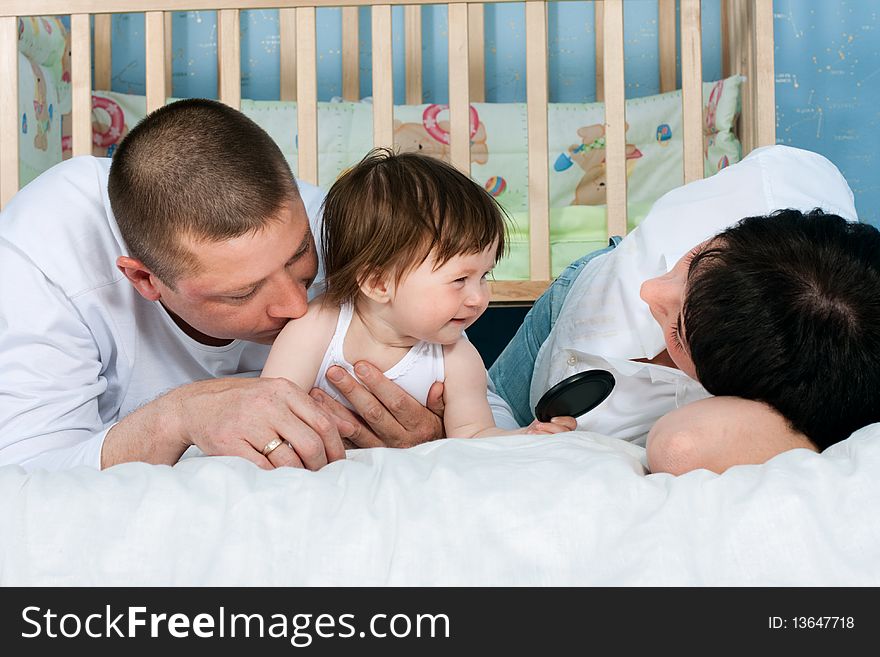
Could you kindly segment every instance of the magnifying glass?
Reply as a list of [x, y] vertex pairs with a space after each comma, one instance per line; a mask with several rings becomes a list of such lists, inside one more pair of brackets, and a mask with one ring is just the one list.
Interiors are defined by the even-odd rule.
[[548, 422], [552, 417], [567, 416], [577, 417], [588, 412], [597, 406], [609, 396], [615, 384], [614, 376], [609, 372], [604, 370], [587, 370], [567, 377], [549, 389], [541, 398], [535, 408], [535, 417], [542, 422]]

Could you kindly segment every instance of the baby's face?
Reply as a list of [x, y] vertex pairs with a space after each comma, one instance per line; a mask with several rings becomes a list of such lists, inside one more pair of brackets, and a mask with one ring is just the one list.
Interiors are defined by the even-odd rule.
[[483, 314], [489, 304], [490, 292], [487, 277], [495, 265], [496, 244], [492, 244], [480, 253], [459, 255], [455, 256], [438, 267], [433, 253], [417, 267], [406, 274], [394, 288], [391, 306], [395, 316], [395, 323], [402, 334], [420, 340], [441, 344], [452, 344], [460, 338], [462, 331], [469, 327]]
[[648, 305], [651, 313], [662, 329], [669, 356], [678, 368], [693, 379], [697, 380], [695, 366], [689, 353], [682, 317], [682, 310], [686, 295], [689, 269], [692, 259], [707, 246], [710, 239], [700, 244], [683, 256], [667, 274], [646, 281], [641, 285], [640, 296]]

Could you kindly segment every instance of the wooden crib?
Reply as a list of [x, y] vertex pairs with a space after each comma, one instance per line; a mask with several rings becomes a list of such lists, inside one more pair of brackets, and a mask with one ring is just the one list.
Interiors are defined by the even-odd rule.
[[[71, 42], [72, 146], [74, 155], [91, 154], [91, 90], [110, 88], [110, 14], [145, 11], [147, 111], [160, 107], [171, 94], [171, 11], [218, 10], [218, 99], [236, 108], [241, 102], [239, 10], [278, 8], [280, 29], [281, 100], [297, 100], [299, 178], [317, 184], [318, 172], [316, 42], [316, 8], [349, 5], [342, 8], [343, 98], [358, 100], [358, 6], [371, 5], [372, 35], [373, 142], [376, 146], [393, 144], [392, 5], [405, 5], [406, 103], [422, 103], [421, 6], [424, 0], [203, 0], [3, 0], [0, 13], [0, 207], [18, 191], [17, 17], [21, 16], [70, 14]], [[547, 121], [548, 75], [546, 0], [525, 1], [527, 95], [530, 281], [492, 281], [494, 303], [522, 303], [536, 299], [551, 281], [550, 264]], [[745, 74], [739, 132], [744, 154], [756, 146], [775, 143], [775, 117], [772, 0], [722, 0], [722, 45], [723, 75]], [[608, 235], [625, 234], [627, 223], [623, 0], [596, 0], [596, 98], [605, 102]], [[483, 102], [485, 84], [483, 14], [484, 2], [464, 0], [448, 3], [450, 152], [451, 162], [465, 172], [470, 172], [469, 102]], [[679, 0], [681, 57], [684, 183], [703, 177], [701, 26], [700, 0]], [[657, 0], [660, 91], [672, 91], [676, 85], [676, 0]], [[92, 15], [94, 15], [94, 86], [91, 77]]]

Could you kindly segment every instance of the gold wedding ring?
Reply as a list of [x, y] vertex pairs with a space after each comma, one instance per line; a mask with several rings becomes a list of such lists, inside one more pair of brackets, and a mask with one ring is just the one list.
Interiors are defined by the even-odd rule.
[[263, 456], [267, 456], [284, 442], [282, 439], [276, 437], [269, 442], [264, 447], [261, 452]]

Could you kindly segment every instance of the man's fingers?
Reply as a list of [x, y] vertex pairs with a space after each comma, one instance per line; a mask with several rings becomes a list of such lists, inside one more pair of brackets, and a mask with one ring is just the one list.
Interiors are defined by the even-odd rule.
[[250, 447], [243, 442], [241, 448], [231, 448], [224, 454], [231, 456], [239, 456], [253, 463], [259, 467], [266, 470], [270, 470], [274, 467], [267, 458], [263, 456], [257, 451], [247, 448]]
[[[357, 382], [348, 372], [337, 366], [329, 368], [328, 377], [333, 384], [348, 400], [359, 414], [369, 425], [373, 433], [381, 435], [386, 439], [385, 446], [394, 447], [406, 436], [406, 430], [376, 396], [364, 386], [375, 386], [378, 378], [386, 379], [370, 365], [359, 363], [355, 368], [364, 385]], [[364, 428], [356, 428], [355, 435], [349, 436], [356, 444], [366, 447], [361, 441]]]
[[433, 383], [429, 391], [426, 402], [426, 407], [441, 418], [444, 416], [445, 406], [443, 395], [444, 389], [444, 383], [439, 381]]
[[[286, 418], [275, 426], [278, 435], [292, 445], [294, 451], [304, 467], [310, 470], [317, 470], [326, 465], [332, 460], [340, 460], [339, 457], [331, 459], [328, 450], [328, 446], [322, 438], [306, 424], [299, 421], [295, 418]], [[337, 438], [338, 442], [337, 449], [342, 452], [342, 458], [344, 458], [344, 449], [342, 445], [341, 438]], [[272, 452], [283, 449], [283, 445]]]
[[287, 391], [287, 400], [291, 413], [283, 414], [276, 420], [275, 430], [292, 444], [297, 454], [307, 468], [315, 470], [330, 462], [345, 459], [344, 448], [334, 420], [314, 399], [293, 384], [289, 384]]
[[377, 436], [383, 446], [399, 448], [409, 447], [441, 437], [443, 433], [442, 419], [428, 409], [387, 378], [376, 367], [360, 360], [355, 366], [355, 371], [363, 385], [342, 368], [335, 366], [328, 369], [328, 378], [353, 406], [356, 412], [369, 427], [360, 422], [356, 424], [354, 433], [348, 437], [361, 447], [374, 447], [372, 438]]
[[[366, 387], [379, 401], [383, 411], [387, 409], [400, 425], [408, 430], [420, 418], [424, 407], [415, 399], [396, 384], [385, 377], [383, 373], [369, 363], [360, 360], [355, 366], [355, 371]], [[365, 417], [371, 424], [374, 419]]]
[[346, 407], [320, 390], [316, 388], [310, 392], [310, 396], [321, 404], [324, 409], [336, 420], [338, 430], [343, 441], [360, 448], [379, 447], [385, 447], [384, 443], [380, 440]]
[[284, 440], [281, 445], [272, 451], [267, 457], [274, 467], [286, 467], [305, 468], [304, 464], [289, 441]]

